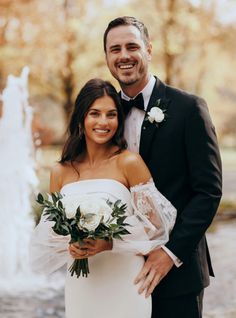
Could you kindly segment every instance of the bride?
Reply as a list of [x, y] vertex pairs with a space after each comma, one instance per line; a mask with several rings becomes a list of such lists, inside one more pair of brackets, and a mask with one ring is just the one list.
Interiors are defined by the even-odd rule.
[[97, 317], [110, 318], [151, 318], [151, 305], [150, 288], [152, 281], [144, 290], [135, 284], [135, 279], [144, 264], [144, 255], [166, 243], [175, 221], [176, 211], [169, 201], [156, 189], [148, 169], [139, 155], [126, 150], [126, 142], [123, 137], [124, 121], [118, 95], [114, 87], [108, 82], [98, 79], [92, 79], [82, 88], [76, 100], [69, 126], [69, 136], [65, 144], [60, 161], [52, 168], [50, 182], [50, 192], [60, 191], [62, 195], [89, 195], [92, 201], [97, 196], [114, 202], [118, 199], [127, 204], [126, 217], [126, 222], [131, 225], [128, 229], [130, 234], [123, 236], [123, 240], [115, 239], [111, 241], [87, 239], [81, 247], [79, 243], [69, 244], [70, 238], [55, 234], [52, 229], [53, 222], [46, 221], [46, 217], [43, 213], [41, 219], [34, 232], [31, 244], [31, 260], [34, 270], [46, 273], [51, 273], [65, 264], [69, 267], [75, 259], [88, 258], [90, 271], [88, 277], [72, 277], [67, 270], [65, 289], [66, 318], [93, 318]]

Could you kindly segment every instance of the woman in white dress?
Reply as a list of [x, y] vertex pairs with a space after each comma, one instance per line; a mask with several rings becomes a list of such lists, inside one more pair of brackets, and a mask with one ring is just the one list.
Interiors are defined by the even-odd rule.
[[51, 173], [50, 192], [60, 191], [65, 196], [76, 195], [81, 196], [85, 194], [91, 196], [91, 200], [97, 197], [108, 199], [114, 202], [118, 199], [127, 204], [127, 216], [126, 223], [132, 224], [128, 229], [130, 233], [124, 236], [124, 240], [115, 240], [111, 241], [86, 239], [82, 247], [77, 243], [69, 244], [70, 238], [57, 235], [52, 230], [52, 222], [46, 221], [44, 214], [34, 232], [31, 245], [31, 259], [33, 268], [38, 271], [48, 273], [55, 271], [66, 263], [68, 268], [75, 259], [88, 258], [90, 271], [89, 277], [81, 277], [71, 276], [67, 270], [65, 293], [66, 318], [151, 318], [151, 300], [150, 293], [152, 281], [144, 290], [135, 284], [135, 278], [141, 270], [144, 263], [144, 255], [166, 243], [175, 220], [176, 210], [167, 199], [163, 197], [155, 187], [148, 169], [139, 155], [126, 150], [126, 142], [123, 137], [124, 121], [118, 95], [114, 87], [108, 82], [98, 79], [93, 79], [86, 83], [77, 97], [69, 126], [69, 136], [65, 144], [60, 162], [54, 166]]

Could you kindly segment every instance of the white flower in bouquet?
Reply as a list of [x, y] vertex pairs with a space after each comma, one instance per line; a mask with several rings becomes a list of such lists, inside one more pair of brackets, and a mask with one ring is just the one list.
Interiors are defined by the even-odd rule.
[[[65, 211], [67, 218], [74, 218], [76, 214], [78, 206], [81, 206], [81, 204], [85, 204], [86, 205], [92, 199], [87, 195], [82, 196], [74, 195], [63, 195], [61, 201], [65, 209]], [[87, 209], [86, 213], [96, 213], [95, 210], [95, 205], [92, 206], [90, 205], [92, 209], [91, 209], [88, 207], [86, 207]], [[91, 203], [92, 205], [92, 202]]]
[[78, 205], [80, 206], [81, 218], [79, 224], [81, 227], [86, 229], [89, 231], [94, 231], [102, 221], [105, 225], [111, 216], [112, 210], [108, 204], [102, 199], [94, 199], [92, 202], [91, 198], [86, 198]]
[[76, 214], [78, 206], [80, 207], [80, 211], [82, 217], [80, 225], [90, 231], [96, 229], [102, 219], [103, 224], [107, 222], [112, 212], [111, 207], [107, 204], [105, 200], [100, 198], [93, 198], [91, 201], [91, 197], [87, 195], [80, 197], [73, 195], [68, 196], [64, 196], [61, 200], [64, 207], [67, 218], [74, 218]]
[[81, 200], [82, 199], [77, 197], [79, 196], [75, 196], [72, 195], [68, 196], [63, 196], [63, 199], [62, 197], [61, 201], [65, 209], [65, 211], [67, 218], [71, 218], [75, 217], [76, 212]]
[[[76, 195], [64, 196], [60, 193], [56, 193], [51, 193], [51, 196], [45, 199], [41, 193], [38, 194], [37, 201], [45, 210], [43, 214], [48, 215], [47, 220], [50, 221], [54, 221], [52, 228], [56, 234], [62, 235], [64, 236], [70, 234], [71, 238], [70, 243], [78, 242], [82, 245], [85, 238], [110, 240], [114, 238], [118, 239], [122, 239], [122, 236], [130, 233], [125, 227], [130, 225], [125, 223], [126, 215], [125, 216], [126, 204], [122, 204], [121, 200], [117, 200], [116, 202], [112, 202], [103, 198], [99, 198], [93, 195], [88, 195], [80, 196]], [[69, 270], [72, 277], [75, 273], [79, 278], [80, 275], [88, 277], [87, 276], [89, 272], [88, 259], [75, 259]]]
[[86, 214], [82, 214], [79, 222], [78, 223], [78, 227], [81, 229], [85, 229], [89, 231], [95, 231], [98, 226], [99, 226], [101, 219], [98, 215], [93, 213], [94, 214], [88, 213]]

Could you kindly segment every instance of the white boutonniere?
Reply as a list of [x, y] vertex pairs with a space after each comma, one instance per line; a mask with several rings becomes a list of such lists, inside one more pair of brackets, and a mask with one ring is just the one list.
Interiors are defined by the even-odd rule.
[[161, 103], [161, 99], [158, 99], [156, 105], [157, 106], [152, 107], [148, 113], [147, 112], [147, 116], [146, 120], [147, 120], [151, 123], [155, 123], [158, 128], [158, 126], [159, 124], [166, 119], [165, 109], [162, 109], [159, 107]]

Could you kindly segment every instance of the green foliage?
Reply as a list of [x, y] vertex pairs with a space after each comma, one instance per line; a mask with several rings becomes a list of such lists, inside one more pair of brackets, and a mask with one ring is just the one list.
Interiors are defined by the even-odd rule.
[[[122, 236], [130, 233], [126, 228], [129, 224], [125, 223], [126, 215], [125, 217], [126, 205], [119, 200], [113, 203], [109, 200], [105, 202], [113, 209], [111, 215], [105, 223], [103, 215], [98, 225], [94, 230], [89, 230], [82, 226], [83, 222], [82, 221], [88, 222], [94, 218], [95, 214], [93, 213], [82, 214], [79, 205], [76, 211], [75, 216], [71, 218], [67, 217], [65, 208], [61, 200], [63, 197], [58, 191], [50, 195], [48, 194], [45, 198], [40, 192], [38, 195], [36, 200], [44, 209], [43, 213], [47, 216], [46, 220], [54, 222], [52, 229], [56, 234], [65, 236], [70, 235], [71, 237], [70, 243], [80, 242], [78, 243], [83, 246], [83, 241], [85, 238], [111, 240], [114, 238], [118, 239], [122, 239]], [[89, 272], [88, 259], [82, 260], [75, 260], [70, 268], [71, 276], [75, 274], [79, 277], [82, 273], [82, 276], [87, 276]]]

